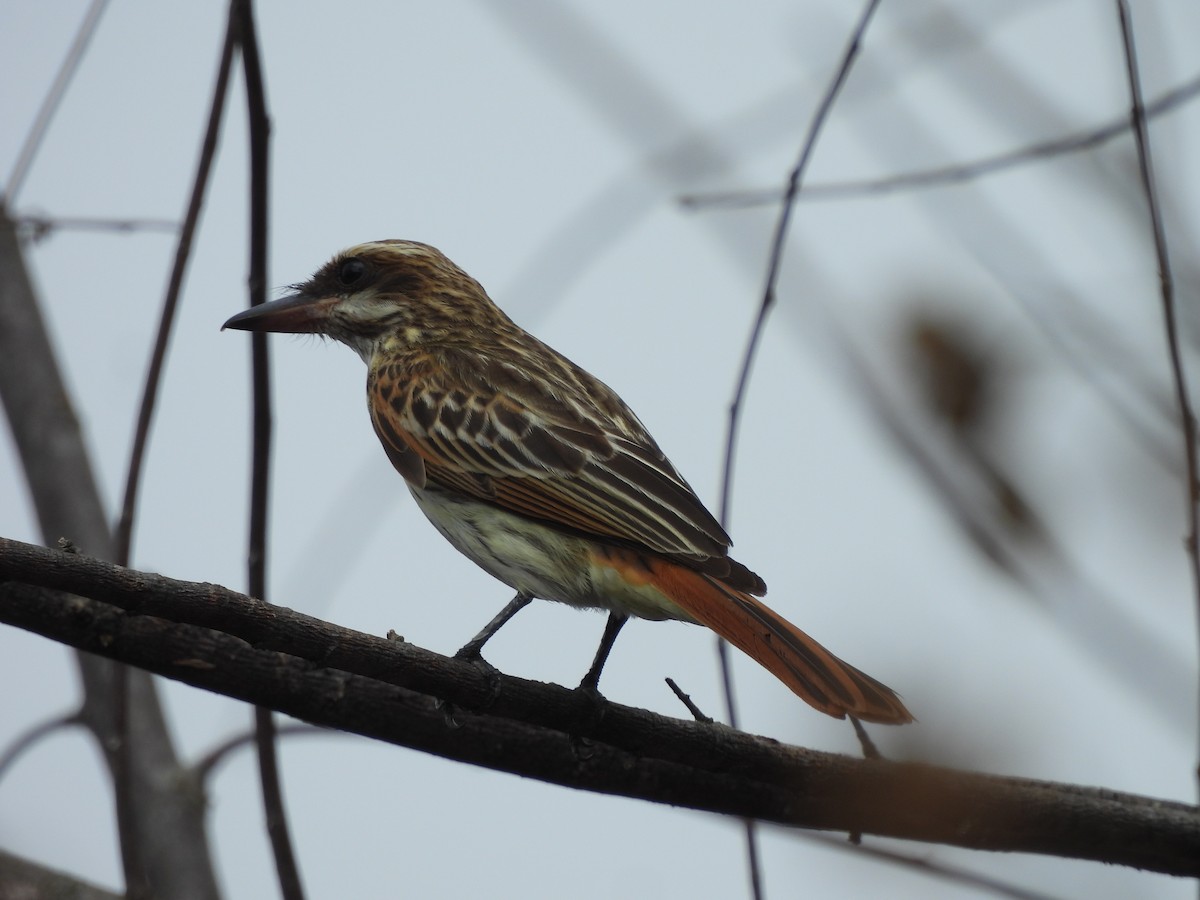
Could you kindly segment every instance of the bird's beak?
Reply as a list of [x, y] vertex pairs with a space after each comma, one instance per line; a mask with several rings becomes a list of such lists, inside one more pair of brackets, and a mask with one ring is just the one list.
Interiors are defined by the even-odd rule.
[[247, 309], [229, 318], [222, 326], [222, 331], [226, 328], [258, 332], [295, 333], [320, 333], [325, 331], [330, 310], [341, 301], [339, 297], [315, 297], [302, 293], [295, 293], [276, 300]]

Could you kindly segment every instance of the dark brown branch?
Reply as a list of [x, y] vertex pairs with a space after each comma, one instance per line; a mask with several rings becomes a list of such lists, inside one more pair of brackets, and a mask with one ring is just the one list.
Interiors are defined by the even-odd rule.
[[1189, 805], [1080, 786], [981, 775], [925, 765], [856, 759], [788, 746], [716, 725], [703, 725], [609, 703], [598, 718], [589, 699], [568, 689], [506, 676], [494, 680], [473, 666], [406, 644], [354, 632], [211, 585], [179, 581], [0, 538], [0, 615], [1, 620], [89, 651], [110, 656], [181, 681], [307, 720], [459, 760], [573, 787], [808, 828], [876, 834], [983, 849], [1038, 853], [1108, 862], [1177, 875], [1200, 876], [1200, 810]]
[[[263, 304], [267, 297], [267, 271], [269, 191], [269, 144], [270, 126], [252, 0], [232, 0], [231, 21], [235, 19], [246, 87], [250, 160], [250, 200], [249, 293], [251, 306]], [[249, 502], [248, 579], [251, 593], [264, 599], [267, 595], [266, 582], [272, 421], [269, 354], [266, 334], [252, 334], [252, 372], [253, 400], [251, 497]], [[255, 709], [256, 747], [267, 829], [282, 895], [287, 900], [303, 900], [304, 892], [289, 830], [279, 772], [274, 719], [270, 709], [261, 706]]]

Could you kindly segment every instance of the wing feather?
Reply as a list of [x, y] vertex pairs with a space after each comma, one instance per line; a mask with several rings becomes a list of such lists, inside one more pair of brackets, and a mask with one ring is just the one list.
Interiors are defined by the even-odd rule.
[[[418, 364], [371, 372], [372, 418], [385, 448], [404, 444], [403, 450], [389, 449], [394, 462], [420, 458], [427, 481], [553, 524], [651, 550], [684, 561], [755, 594], [766, 590], [760, 579], [726, 556], [731, 540], [625, 404], [612, 390], [550, 350], [549, 366], [531, 376], [520, 366], [461, 348], [425, 354]], [[412, 463], [400, 472], [411, 481]]]

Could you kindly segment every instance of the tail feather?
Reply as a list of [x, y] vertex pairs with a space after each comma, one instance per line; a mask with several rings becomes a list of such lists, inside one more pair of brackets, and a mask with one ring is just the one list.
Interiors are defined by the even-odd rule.
[[847, 714], [865, 721], [888, 724], [910, 723], [913, 718], [900, 699], [891, 689], [835, 656], [813, 639], [751, 595], [725, 586], [711, 577], [664, 561], [656, 562], [660, 579], [671, 583], [671, 598], [694, 619], [712, 630], [769, 670], [800, 697], [817, 709], [837, 718], [844, 718]]

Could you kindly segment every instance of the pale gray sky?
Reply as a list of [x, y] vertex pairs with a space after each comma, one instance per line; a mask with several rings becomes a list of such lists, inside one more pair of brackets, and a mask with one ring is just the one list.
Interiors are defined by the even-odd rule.
[[[885, 754], [1194, 801], [1196, 614], [1184, 562], [1182, 495], [1088, 382], [1114, 385], [1174, 453], [1173, 433], [1128, 386], [1129, 359], [1141, 360], [1159, 390], [1168, 389], [1153, 253], [1127, 173], [1133, 145], [1124, 138], [1089, 156], [1069, 156], [963, 187], [801, 205], [796, 214], [779, 301], [753, 374], [738, 465], [731, 526], [738, 556], [767, 578], [771, 604], [840, 654], [899, 690], [921, 724], [873, 731]], [[479, 279], [514, 318], [620, 391], [704, 499], [716, 505], [727, 403], [761, 287], [774, 209], [685, 211], [679, 195], [781, 184], [859, 8], [842, 1], [449, 3], [258, 3], [259, 26], [273, 123], [271, 283], [301, 281], [340, 247], [399, 236], [434, 243]], [[554, 788], [350, 737], [285, 740], [282, 751], [289, 810], [310, 896], [744, 897], [740, 825], [714, 817]], [[1109, 122], [1129, 107], [1114, 6], [1103, 2], [885, 2], [810, 168], [810, 183], [855, 179], [984, 156]], [[271, 600], [342, 624], [452, 653], [508, 599], [508, 590], [458, 556], [421, 517], [377, 445], [364, 410], [362, 362], [339, 345], [273, 338], [276, 410]], [[178, 320], [142, 494], [134, 566], [244, 589], [249, 340], [218, 326], [245, 304], [245, 117], [238, 81]], [[224, 24], [225, 5], [114, 0], [14, 207], [22, 215], [178, 218], [185, 206]], [[845, 334], [903, 405], [896, 333], [916, 298], [950, 309], [1010, 365], [1009, 411], [991, 447], [1043, 515], [1062, 555], [1026, 550], [1021, 558], [1042, 593], [1034, 599], [980, 555], [866, 405], [837, 348]], [[28, 250], [107, 500], [119, 497], [145, 363], [174, 246], [171, 236], [58, 231]], [[108, 785], [84, 736], [70, 733], [38, 746], [0, 785], [0, 846], [115, 887], [121, 881]], [[87, 4], [65, 0], [0, 9], [0, 177], [5, 177]], [[613, 700], [684, 716], [661, 679], [671, 675], [711, 714], [722, 710], [711, 636], [680, 624], [634, 623], [620, 639], [601, 686]], [[764, 833], [768, 896], [963, 897], [965, 889], [814, 846], [789, 833]], [[220, 769], [211, 788], [213, 838], [225, 891], [238, 900], [276, 894], [252, 758], [245, 752]], [[604, 618], [535, 603], [488, 645], [488, 659], [511, 674], [574, 685], [587, 667]], [[911, 851], [1064, 897], [1183, 897], [1192, 884], [1097, 865], [916, 846]], [[24, 633], [0, 628], [0, 748], [31, 724], [73, 705], [77, 690], [65, 649]], [[1199, 114], [1191, 104], [1154, 122], [1153, 141], [1190, 323], [1194, 320]], [[849, 726], [814, 713], [751, 661], [735, 664], [746, 730], [824, 750], [858, 752]], [[1200, 8], [1181, 0], [1136, 3], [1145, 92], [1152, 98], [1197, 76]], [[167, 683], [168, 706], [182, 751], [191, 758], [251, 723], [245, 706]], [[38, 540], [10, 440], [0, 452], [0, 534]], [[1080, 311], [1097, 318], [1130, 355], [1097, 353]], [[1152, 667], [1122, 640], [1121, 617], [1145, 628]], [[1074, 371], [1056, 342], [1083, 349]]]

